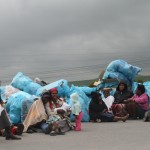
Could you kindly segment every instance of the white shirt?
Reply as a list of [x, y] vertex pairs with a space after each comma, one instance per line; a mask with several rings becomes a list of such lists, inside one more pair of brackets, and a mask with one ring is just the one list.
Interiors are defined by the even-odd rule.
[[0, 115], [1, 117], [1, 113], [4, 109], [0, 104]]

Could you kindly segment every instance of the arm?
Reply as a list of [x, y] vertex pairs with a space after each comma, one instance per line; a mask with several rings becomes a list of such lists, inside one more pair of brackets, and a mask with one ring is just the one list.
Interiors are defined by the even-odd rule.
[[57, 111], [52, 110], [49, 105], [49, 102], [45, 104], [45, 106], [46, 112], [48, 116], [52, 116], [57, 114]]
[[143, 103], [148, 102], [148, 96], [145, 94], [144, 94], [139, 97], [134, 97], [132, 98], [134, 102], [135, 101], [137, 103]]

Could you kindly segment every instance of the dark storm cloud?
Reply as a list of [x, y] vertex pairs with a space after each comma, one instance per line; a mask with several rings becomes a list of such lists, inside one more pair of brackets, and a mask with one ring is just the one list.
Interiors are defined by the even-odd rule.
[[[104, 68], [112, 60], [122, 58], [134, 63], [133, 59], [134, 60], [140, 59], [144, 64], [148, 64], [143, 60], [148, 57], [148, 53], [150, 48], [150, 41], [149, 43], [150, 35], [150, 16], [149, 18], [150, 10], [150, 0], [69, 0], [12, 0], [14, 1], [6, 0], [1, 0], [0, 5], [0, 48], [1, 56], [0, 65], [2, 72], [2, 77], [13, 72], [13, 74], [20, 70], [28, 73], [40, 70], [40, 72], [53, 69], [56, 67], [61, 68], [66, 67], [70, 67], [102, 64]], [[51, 65], [51, 67], [46, 67], [47, 63]], [[24, 61], [21, 60], [26, 60], [26, 64]], [[135, 65], [139, 63], [135, 63]]]
[[[92, 49], [96, 49], [100, 48], [107, 49], [111, 49], [113, 48], [126, 50], [130, 48], [135, 49], [140, 45], [141, 48], [148, 44], [149, 48], [149, 41], [148, 43], [150, 28], [149, 30], [150, 21], [149, 16], [150, 8], [149, 1], [133, 0], [92, 0], [53, 0], [49, 1], [31, 0], [16, 0], [8, 4], [9, 0], [2, 1], [5, 5], [5, 8], [2, 4], [0, 7], [4, 7], [1, 11], [0, 31], [1, 35], [0, 46], [1, 44], [1, 49], [9, 49], [18, 48], [24, 46], [29, 47], [32, 45], [47, 45], [47, 49], [51, 45], [51, 41], [55, 43], [54, 48], [57, 48], [57, 44], [61, 44], [61, 49], [66, 49], [66, 42], [70, 44], [69, 49], [74, 46], [75, 41], [77, 49], [87, 49], [87, 47], [92, 46]], [[85, 42], [89, 43], [86, 48]], [[79, 43], [81, 46], [80, 48]]]

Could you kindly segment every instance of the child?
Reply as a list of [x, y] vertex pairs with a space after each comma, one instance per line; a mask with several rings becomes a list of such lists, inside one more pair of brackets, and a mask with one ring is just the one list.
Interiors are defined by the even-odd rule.
[[57, 108], [54, 109], [54, 112], [57, 112], [57, 110], [62, 109], [65, 111], [65, 115], [69, 116], [71, 111], [70, 106], [71, 105], [68, 105], [64, 100], [63, 103], [61, 107]]
[[71, 93], [70, 99], [71, 97], [72, 105], [72, 112], [74, 116], [75, 114], [75, 131], [81, 131], [81, 126], [82, 114], [81, 105], [79, 101], [79, 97], [77, 93], [73, 93], [72, 95]]

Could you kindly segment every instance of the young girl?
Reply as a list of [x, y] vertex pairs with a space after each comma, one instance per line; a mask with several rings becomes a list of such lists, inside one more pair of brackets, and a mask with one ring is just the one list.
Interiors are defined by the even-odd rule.
[[81, 126], [82, 114], [81, 105], [79, 101], [79, 97], [77, 93], [73, 93], [72, 95], [71, 93], [70, 99], [71, 97], [72, 105], [72, 112], [74, 116], [75, 114], [75, 131], [81, 131]]

